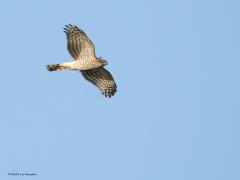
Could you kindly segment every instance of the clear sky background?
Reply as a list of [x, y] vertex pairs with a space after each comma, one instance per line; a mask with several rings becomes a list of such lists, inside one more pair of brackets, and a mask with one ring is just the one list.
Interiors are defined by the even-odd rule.
[[[236, 0], [176, 0], [96, 1], [67, 0], [63, 1], [6, 0], [0, 2], [0, 18], [1, 24], [0, 33], [1, 61], [0, 80], [1, 84], [0, 97], [0, 179], [15, 179], [64, 180], [68, 179], [93, 180], [240, 180], [240, 94], [240, 34], [240, 10], [240, 2]], [[95, 44], [97, 56], [101, 56], [109, 62], [107, 69], [111, 71], [118, 85], [118, 91], [113, 98], [107, 99], [91, 84], [83, 79], [78, 71], [47, 72], [45, 65], [71, 60], [66, 48], [66, 38], [62, 28], [67, 23], [76, 24], [85, 31]], [[7, 176], [11, 173], [37, 173], [32, 177], [17, 177]]]

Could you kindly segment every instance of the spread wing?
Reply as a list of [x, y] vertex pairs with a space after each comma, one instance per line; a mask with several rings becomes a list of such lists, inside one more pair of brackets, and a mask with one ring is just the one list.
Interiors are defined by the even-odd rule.
[[106, 68], [101, 67], [99, 68], [92, 69], [81, 71], [81, 72], [85, 78], [87, 80], [94, 84], [97, 87], [101, 90], [102, 94], [106, 96], [106, 97], [110, 97], [114, 95], [117, 90], [117, 86], [110, 72], [105, 69]]
[[92, 42], [83, 31], [76, 26], [70, 24], [65, 26], [64, 31], [66, 34], [68, 43], [67, 44], [67, 48], [72, 57], [76, 60], [81, 58], [82, 57], [88, 58], [90, 59], [95, 58], [95, 48], [93, 43]]

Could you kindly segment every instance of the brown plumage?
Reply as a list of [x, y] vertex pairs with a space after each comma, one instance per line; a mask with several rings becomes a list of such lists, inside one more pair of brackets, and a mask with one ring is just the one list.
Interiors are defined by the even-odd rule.
[[117, 87], [110, 72], [105, 69], [106, 68], [101, 67], [99, 68], [98, 68], [87, 70], [83, 70], [81, 71], [83, 75], [85, 78], [86, 79], [92, 83], [100, 89], [102, 93], [103, 94], [107, 97], [110, 97], [114, 95], [117, 89]]
[[114, 95], [117, 90], [116, 84], [110, 72], [103, 67], [108, 64], [106, 60], [96, 57], [94, 44], [92, 42], [83, 31], [76, 26], [70, 24], [65, 26], [64, 31], [66, 34], [68, 43], [67, 44], [67, 48], [70, 55], [75, 59], [71, 62], [66, 62], [59, 64], [47, 65], [47, 69], [50, 71], [62, 70], [66, 69], [73, 70], [80, 70], [85, 79], [89, 81], [99, 88], [106, 97], [110, 97]]

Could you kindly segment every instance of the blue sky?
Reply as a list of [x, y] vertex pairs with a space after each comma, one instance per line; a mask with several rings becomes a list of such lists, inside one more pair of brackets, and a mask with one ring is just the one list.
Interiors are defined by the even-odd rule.
[[[240, 180], [240, 142], [240, 122], [240, 95], [239, 74], [240, 62], [240, 48], [239, 1], [209, 0], [129, 1], [125, 0], [119, 1], [84, 1], [70, 0], [66, 1], [48, 0], [34, 1], [27, 0], [19, 1], [0, 1], [1, 41], [1, 64], [0, 79], [1, 83], [0, 104], [1, 111], [0, 116], [0, 179], [23, 178], [8, 176], [8, 173], [37, 173], [35, 177], [22, 177], [28, 179], [63, 180], [67, 179], [104, 180], [214, 180]], [[97, 55], [107, 59], [109, 63], [107, 69], [111, 71], [118, 85], [118, 91], [113, 98], [107, 99], [91, 84], [84, 80], [80, 73], [75, 71], [49, 72], [45, 69], [46, 64], [59, 63], [71, 59], [66, 49], [66, 39], [62, 27], [69, 23], [76, 24], [85, 31], [95, 44]]]

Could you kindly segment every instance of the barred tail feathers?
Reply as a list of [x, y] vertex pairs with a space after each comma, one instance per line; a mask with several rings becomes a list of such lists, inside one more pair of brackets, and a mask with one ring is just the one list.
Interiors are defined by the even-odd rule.
[[65, 62], [67, 63], [57, 64], [51, 64], [47, 65], [47, 69], [50, 71], [63, 70], [72, 69], [72, 62]]
[[62, 69], [60, 65], [61, 64], [51, 64], [47, 65], [47, 67], [48, 71], [52, 71], [61, 70]]

